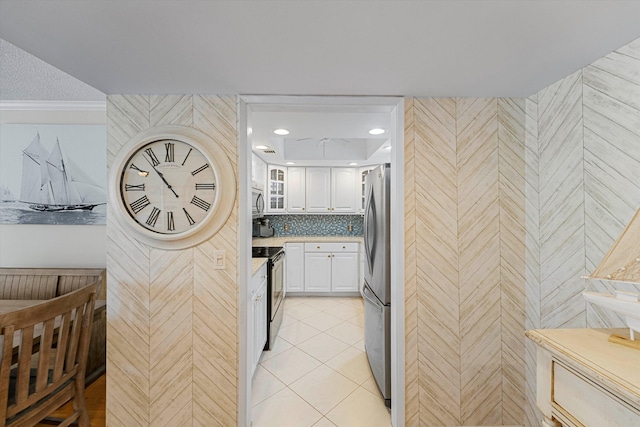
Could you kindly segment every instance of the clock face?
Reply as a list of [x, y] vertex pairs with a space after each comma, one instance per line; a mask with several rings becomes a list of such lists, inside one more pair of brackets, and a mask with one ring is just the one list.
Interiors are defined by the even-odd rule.
[[177, 235], [190, 232], [202, 224], [215, 209], [218, 200], [217, 175], [214, 165], [204, 154], [191, 144], [173, 139], [160, 139], [143, 145], [135, 150], [123, 166], [118, 189], [124, 208], [137, 225], [160, 235]]

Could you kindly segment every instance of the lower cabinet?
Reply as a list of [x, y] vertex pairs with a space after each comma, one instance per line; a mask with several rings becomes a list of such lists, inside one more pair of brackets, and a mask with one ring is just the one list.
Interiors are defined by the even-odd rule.
[[359, 288], [359, 256], [357, 243], [305, 243], [304, 264], [304, 292], [357, 292]]
[[285, 243], [285, 288], [287, 292], [303, 292], [305, 283], [305, 270], [304, 243]]
[[254, 373], [267, 340], [267, 299], [266, 295], [267, 289], [267, 269], [265, 263], [254, 275], [251, 281], [252, 290], [249, 311], [250, 318], [249, 323], [252, 324], [252, 339], [248, 340], [252, 344], [250, 349], [251, 371], [251, 376]]
[[333, 253], [331, 260], [331, 291], [336, 292], [351, 292], [358, 291], [359, 264], [358, 253], [356, 252], [352, 252], [348, 253]]
[[305, 277], [304, 290], [310, 292], [327, 292], [331, 291], [331, 253], [305, 253]]

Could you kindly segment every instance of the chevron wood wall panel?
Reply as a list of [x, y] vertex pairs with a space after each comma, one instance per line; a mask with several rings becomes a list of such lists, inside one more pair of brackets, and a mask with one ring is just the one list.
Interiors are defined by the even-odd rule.
[[[500, 100], [500, 110], [496, 99], [414, 98], [405, 102], [405, 161], [406, 317], [407, 425], [433, 426], [450, 425], [501, 425], [504, 419], [520, 419], [514, 424], [522, 424], [524, 417], [524, 274], [524, 177], [525, 173], [524, 128], [524, 100]], [[504, 227], [516, 227], [501, 239], [501, 212], [504, 208]], [[418, 382], [419, 403], [418, 416], [413, 403], [416, 377]], [[504, 162], [512, 163], [500, 177], [499, 166]], [[414, 286], [417, 302], [417, 315], [412, 311]], [[506, 349], [516, 340], [522, 349]], [[416, 334], [418, 367], [414, 367]], [[502, 310], [512, 310], [508, 318], [503, 317]], [[505, 256], [501, 258], [502, 245], [506, 247]], [[509, 392], [509, 400], [502, 396]]]
[[[525, 207], [525, 280], [526, 308], [525, 329], [541, 328], [540, 300], [539, 219], [539, 187], [538, 183], [539, 167], [538, 121], [537, 94], [527, 98], [525, 102]], [[526, 386], [525, 393], [525, 426], [537, 426], [541, 415], [538, 410], [536, 404], [536, 346], [530, 340], [526, 340], [525, 345]]]
[[[107, 371], [107, 401], [106, 416], [110, 426], [143, 426], [150, 425], [150, 411], [151, 399], [149, 391], [150, 385], [150, 306], [149, 289], [150, 253], [149, 248], [141, 244], [122, 231], [114, 220], [113, 208], [108, 205], [107, 222]], [[149, 98], [144, 96], [109, 96], [107, 111], [108, 155], [107, 159], [109, 168], [118, 150], [135, 134], [149, 127]]]
[[582, 72], [579, 71], [538, 92], [539, 172], [541, 296], [541, 326], [546, 328], [569, 327], [586, 326], [585, 304], [581, 293], [584, 286], [580, 277], [585, 274], [585, 231], [583, 163]]
[[502, 422], [502, 388], [500, 278], [500, 211], [499, 196], [497, 99], [460, 99], [457, 103], [458, 219], [459, 267], [461, 389], [461, 425], [496, 425]]
[[[618, 50], [596, 61], [583, 69], [584, 95], [584, 132], [586, 265], [588, 273], [593, 271], [622, 231], [640, 205], [640, 115], [640, 38]], [[616, 327], [625, 325], [624, 320], [614, 312], [587, 304], [587, 321], [589, 327]], [[595, 290], [606, 291], [606, 284], [594, 281]]]
[[525, 281], [526, 271], [525, 194], [526, 190], [525, 111], [525, 99], [499, 98], [498, 104], [499, 177], [500, 225], [500, 294], [502, 331], [502, 420], [504, 425], [521, 425], [524, 421], [525, 399], [525, 346], [526, 290]]
[[[239, 356], [238, 351], [238, 284], [237, 223], [238, 199], [236, 190], [236, 199], [234, 208], [225, 225], [213, 238], [194, 249], [195, 281], [193, 285], [194, 297], [194, 318], [193, 337], [194, 341], [193, 386], [194, 390], [193, 415], [193, 425], [214, 426], [237, 425], [237, 409]], [[236, 102], [235, 97], [203, 96], [194, 96], [194, 126], [212, 137], [222, 147], [237, 173], [237, 137]], [[226, 251], [226, 270], [214, 270], [212, 256], [214, 249]]]
[[415, 181], [415, 154], [414, 103], [413, 98], [405, 99], [404, 112], [404, 151], [405, 155], [404, 174], [404, 230], [405, 294], [405, 426], [410, 427], [420, 427], [419, 376], [418, 341], [418, 305], [416, 289], [417, 280], [416, 247], [416, 204]]
[[192, 290], [193, 278], [193, 249], [177, 251], [165, 251], [152, 249], [151, 254], [149, 291], [150, 301], [150, 331], [149, 350], [150, 386], [149, 391], [151, 399], [150, 410], [150, 424], [156, 426], [187, 425], [191, 422], [192, 406], [192, 318], [193, 294]]
[[414, 99], [413, 121], [415, 152], [415, 219], [416, 283], [418, 319], [418, 338], [420, 425], [460, 425], [460, 378], [459, 328], [457, 211], [456, 130], [455, 99]]
[[[237, 425], [238, 318], [237, 263], [237, 203], [225, 226], [215, 237], [195, 248], [178, 251], [164, 251], [150, 248], [132, 239], [111, 219], [107, 224], [108, 317], [107, 420], [109, 426]], [[109, 96], [107, 109], [108, 121], [108, 164], [112, 161], [121, 146], [139, 131], [162, 124], [178, 124], [196, 127], [214, 138], [237, 170], [237, 154], [235, 97], [170, 96]], [[226, 250], [227, 269], [214, 271], [211, 256], [214, 249]]]

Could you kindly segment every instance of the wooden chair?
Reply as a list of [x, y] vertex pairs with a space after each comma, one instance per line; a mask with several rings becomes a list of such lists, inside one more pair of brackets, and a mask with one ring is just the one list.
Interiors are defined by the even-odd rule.
[[73, 398], [74, 412], [59, 425], [66, 426], [75, 422], [82, 426], [90, 426], [90, 420], [87, 412], [84, 393], [85, 381], [85, 372], [97, 286], [97, 282], [72, 292], [31, 307], [0, 315], [1, 350], [0, 371], [0, 427], [33, 426]]

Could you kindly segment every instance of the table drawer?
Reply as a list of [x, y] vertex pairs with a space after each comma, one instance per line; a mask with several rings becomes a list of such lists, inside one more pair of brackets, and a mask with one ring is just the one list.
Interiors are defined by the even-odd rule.
[[352, 242], [344, 243], [328, 242], [323, 243], [305, 243], [305, 252], [358, 252], [358, 243]]
[[579, 373], [554, 361], [553, 366], [553, 392], [552, 401], [554, 410], [559, 412], [559, 417], [567, 424], [574, 424], [578, 426], [596, 427], [603, 426], [618, 427], [640, 426], [640, 410], [621, 400], [605, 389], [588, 380]]

